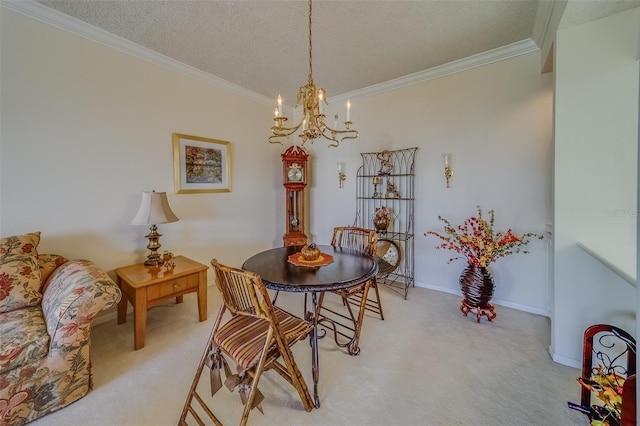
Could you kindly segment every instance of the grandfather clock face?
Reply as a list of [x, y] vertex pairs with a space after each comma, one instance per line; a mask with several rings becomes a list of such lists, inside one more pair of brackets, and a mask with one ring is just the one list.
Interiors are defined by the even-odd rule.
[[307, 183], [307, 172], [306, 168], [308, 155], [302, 147], [296, 146], [292, 146], [282, 154], [283, 170], [283, 182], [286, 192], [286, 210], [285, 233], [283, 237], [283, 242], [285, 246], [296, 245], [303, 245], [307, 243], [307, 238], [305, 232], [305, 190]]

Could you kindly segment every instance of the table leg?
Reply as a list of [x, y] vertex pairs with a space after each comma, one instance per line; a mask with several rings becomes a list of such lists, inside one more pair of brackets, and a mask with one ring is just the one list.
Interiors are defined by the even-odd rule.
[[316, 408], [320, 408], [320, 402], [318, 392], [319, 368], [318, 339], [318, 325], [317, 304], [317, 292], [311, 292], [312, 306], [312, 311], [307, 313], [313, 323], [313, 329], [310, 337], [311, 341], [312, 357], [312, 370], [314, 385], [314, 399]]
[[203, 271], [199, 273], [199, 279], [197, 295], [199, 318], [200, 321], [206, 321], [207, 317], [207, 271]]
[[145, 332], [147, 315], [147, 300], [146, 289], [142, 289], [135, 292], [134, 301], [134, 345], [135, 351], [144, 347]]
[[118, 275], [117, 277], [117, 283], [122, 293], [121, 298], [117, 306], [117, 324], [121, 324], [126, 322], [126, 314], [127, 310], [128, 296], [125, 292], [122, 281]]

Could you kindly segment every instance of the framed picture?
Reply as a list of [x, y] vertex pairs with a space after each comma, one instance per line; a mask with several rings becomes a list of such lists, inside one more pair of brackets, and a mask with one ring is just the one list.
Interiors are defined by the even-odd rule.
[[189, 135], [174, 133], [173, 138], [174, 164], [174, 184], [176, 193], [185, 193], [230, 192], [231, 188], [230, 178], [231, 174], [230, 164], [231, 164], [230, 142]]

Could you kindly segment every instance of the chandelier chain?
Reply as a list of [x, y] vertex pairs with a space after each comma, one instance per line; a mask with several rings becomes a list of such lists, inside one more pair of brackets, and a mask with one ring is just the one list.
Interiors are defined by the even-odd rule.
[[309, 4], [308, 20], [309, 36], [309, 75], [308, 77], [309, 81], [312, 81], [312, 0], [309, 0], [308, 4]]
[[282, 114], [282, 100], [279, 94], [276, 108], [274, 112], [274, 124], [271, 128], [272, 134], [269, 138], [270, 143], [281, 143], [300, 130], [299, 136], [303, 144], [308, 141], [312, 142], [317, 139], [323, 138], [331, 142], [328, 147], [338, 147], [340, 143], [346, 139], [356, 139], [359, 131], [351, 129], [350, 112], [351, 102], [347, 100], [346, 118], [343, 131], [337, 128], [339, 114], [335, 114], [333, 128], [325, 122], [326, 115], [324, 109], [327, 104], [327, 94], [323, 88], [317, 88], [313, 80], [312, 26], [312, 0], [308, 0], [308, 31], [309, 71], [307, 83], [299, 88], [297, 96], [296, 108], [303, 107], [300, 121], [291, 127], [284, 126], [288, 118]]

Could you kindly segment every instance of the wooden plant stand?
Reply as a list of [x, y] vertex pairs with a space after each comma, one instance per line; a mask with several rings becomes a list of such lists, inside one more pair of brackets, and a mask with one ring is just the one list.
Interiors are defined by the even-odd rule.
[[495, 308], [492, 304], [488, 304], [485, 308], [470, 306], [464, 298], [461, 303], [460, 309], [464, 316], [467, 316], [470, 311], [476, 315], [476, 321], [480, 322], [482, 316], [486, 317], [488, 321], [492, 321], [497, 315], [495, 312]]

